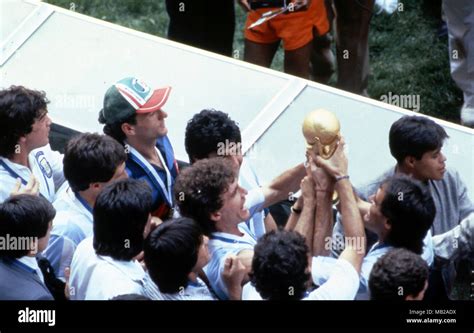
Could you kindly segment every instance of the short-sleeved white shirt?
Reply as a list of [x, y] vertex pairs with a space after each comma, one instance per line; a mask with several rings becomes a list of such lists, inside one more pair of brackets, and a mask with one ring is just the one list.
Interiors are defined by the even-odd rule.
[[8, 198], [16, 183], [17, 178], [22, 178], [23, 188], [30, 178], [32, 172], [39, 182], [39, 190], [42, 195], [51, 202], [55, 201], [56, 193], [60, 187], [64, 183], [63, 166], [62, 161], [63, 155], [50, 149], [52, 148], [48, 145], [37, 149], [30, 152], [28, 159], [31, 170], [27, 167], [13, 162], [6, 158], [0, 156], [0, 202], [4, 201]]
[[71, 273], [69, 283], [71, 300], [108, 300], [117, 296], [129, 294], [137, 294], [146, 296], [144, 292], [145, 276], [146, 274], [142, 267], [136, 260], [126, 261], [116, 260], [108, 256], [97, 255], [94, 250], [92, 243], [92, 238], [87, 238], [79, 244], [74, 255], [71, 266]]
[[[357, 295], [356, 300], [370, 300], [369, 287], [369, 280], [372, 269], [378, 259], [388, 252], [393, 248], [392, 246], [382, 245], [375, 243], [366, 255], [362, 263], [360, 278], [360, 286]], [[424, 243], [423, 250], [421, 257], [426, 261], [428, 265], [431, 265], [434, 256], [433, 243], [431, 235], [431, 230], [428, 230], [427, 234], [422, 242]]]
[[145, 280], [145, 295], [152, 300], [207, 300], [216, 300], [216, 299], [209, 290], [206, 284], [198, 277], [196, 282], [189, 282], [186, 288], [183, 289], [176, 293], [164, 293], [160, 292], [158, 287], [152, 280], [147, 273]]
[[[221, 299], [228, 300], [228, 291], [221, 276], [224, 269], [224, 265], [226, 257], [232, 254], [236, 255], [244, 250], [253, 250], [253, 249], [257, 242], [256, 237], [249, 228], [247, 224], [244, 222], [238, 225], [239, 230], [244, 234], [241, 236], [220, 232], [216, 232], [211, 235], [208, 245], [211, 258], [209, 263], [203, 268], [215, 293]], [[264, 195], [260, 187], [251, 191], [247, 194], [245, 205], [250, 211], [252, 207], [261, 206], [264, 201]]]
[[42, 254], [48, 258], [58, 278], [64, 279], [64, 269], [70, 266], [75, 251], [80, 242], [86, 238], [93, 236], [93, 223], [92, 208], [78, 198], [74, 193], [70, 187], [59, 193], [57, 198], [53, 204], [57, 212], [53, 222], [53, 226], [47, 248]]

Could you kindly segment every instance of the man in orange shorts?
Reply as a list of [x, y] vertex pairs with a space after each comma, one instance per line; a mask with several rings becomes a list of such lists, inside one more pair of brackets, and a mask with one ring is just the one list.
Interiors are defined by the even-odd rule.
[[[294, 10], [290, 10], [285, 14], [279, 15], [249, 30], [248, 27], [259, 19], [264, 13], [278, 8], [265, 8], [249, 11], [247, 18], [245, 29], [245, 51], [244, 60], [259, 65], [266, 67], [270, 67], [271, 63], [281, 41], [283, 41], [283, 47], [285, 51], [284, 68], [285, 72], [294, 75], [304, 78], [309, 78], [309, 64], [312, 46], [313, 37], [325, 35], [329, 30], [329, 23], [327, 16], [324, 0], [292, 0]], [[249, 10], [248, 2], [244, 0], [239, 1]]]

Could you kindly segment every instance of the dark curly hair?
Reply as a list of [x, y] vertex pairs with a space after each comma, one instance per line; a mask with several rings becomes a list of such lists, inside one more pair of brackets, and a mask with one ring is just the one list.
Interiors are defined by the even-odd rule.
[[192, 218], [199, 224], [205, 235], [209, 235], [216, 230], [214, 223], [210, 219], [210, 215], [222, 208], [223, 204], [222, 196], [228, 189], [231, 183], [235, 180], [237, 176], [234, 171], [232, 162], [220, 157], [201, 160], [189, 167], [185, 169], [178, 175], [174, 189], [175, 201], [179, 208], [181, 215]]
[[384, 241], [395, 247], [403, 247], [416, 253], [421, 255], [423, 248], [423, 240], [433, 223], [436, 213], [436, 208], [428, 187], [422, 183], [414, 179], [404, 175], [397, 175], [385, 181], [382, 187], [385, 191], [385, 196], [381, 204], [381, 213], [387, 218], [391, 228]]
[[250, 274], [250, 280], [263, 299], [276, 300], [297, 300], [302, 299], [307, 288], [307, 283], [311, 276], [308, 270], [308, 256], [309, 250], [302, 235], [294, 231], [271, 231], [260, 238], [254, 249], [254, 254], [252, 264], [252, 270]]
[[177, 219], [167, 221], [158, 226], [148, 237], [145, 242], [144, 251], [144, 258], [150, 276], [162, 293], [176, 293], [180, 291], [180, 288], [186, 288], [189, 282], [188, 275], [193, 269], [197, 262], [200, 247], [203, 241], [203, 235], [199, 226], [191, 219], [182, 217]]
[[22, 86], [10, 86], [8, 89], [0, 90], [0, 156], [9, 157], [14, 154], [16, 145], [18, 144], [20, 137], [27, 135], [32, 131], [32, 127], [35, 121], [43, 117], [47, 112], [47, 105], [49, 101], [46, 97], [45, 92], [28, 89]]
[[99, 123], [104, 124], [103, 130], [104, 134], [108, 135], [110, 136], [123, 145], [126, 138], [126, 136], [121, 127], [123, 123], [127, 123], [132, 125], [136, 125], [137, 121], [136, 117], [136, 113], [127, 118], [122, 121], [110, 124], [107, 124], [103, 115], [103, 111], [102, 109], [99, 113], [99, 117], [98, 119]]
[[241, 134], [238, 125], [224, 112], [212, 109], [206, 109], [195, 115], [187, 124], [185, 134], [185, 148], [191, 163], [197, 160], [209, 157], [210, 154], [218, 152], [219, 145], [227, 141], [230, 143], [241, 143]]
[[428, 277], [428, 265], [420, 256], [408, 250], [401, 248], [390, 250], [387, 254], [380, 257], [373, 267], [369, 279], [369, 289], [372, 300], [404, 300], [407, 295], [416, 296], [423, 290]]

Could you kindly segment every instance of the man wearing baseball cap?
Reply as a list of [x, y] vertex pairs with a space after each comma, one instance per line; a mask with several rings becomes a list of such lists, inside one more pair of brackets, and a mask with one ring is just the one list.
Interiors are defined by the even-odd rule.
[[133, 77], [127, 77], [117, 82], [108, 89], [105, 95], [103, 108], [99, 114], [99, 122], [104, 124], [104, 133], [111, 136], [124, 145], [128, 156], [126, 163], [126, 170], [130, 178], [145, 180], [152, 189], [153, 203], [153, 211], [152, 215], [164, 219], [171, 217], [173, 210], [173, 188], [175, 179], [178, 173], [178, 168], [172, 146], [167, 136], [168, 129], [165, 124], [165, 119], [168, 115], [163, 109], [172, 87], [152, 89], [142, 81]]

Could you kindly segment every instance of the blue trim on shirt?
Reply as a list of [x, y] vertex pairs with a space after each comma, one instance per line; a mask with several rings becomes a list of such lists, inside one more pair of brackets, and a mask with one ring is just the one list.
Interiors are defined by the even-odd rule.
[[[157, 183], [150, 171], [139, 161], [129, 153], [126, 163], [126, 171], [130, 178], [136, 179], [145, 180], [152, 190], [153, 205], [152, 210], [155, 210], [163, 203], [169, 204], [164, 193], [162, 188]], [[178, 174], [178, 172], [175, 161], [174, 152], [170, 142], [167, 136], [157, 139], [156, 146], [161, 153], [165, 161], [171, 176], [171, 186], [174, 187], [175, 180]], [[163, 182], [166, 184], [166, 175], [165, 171], [159, 168], [155, 168]]]
[[85, 208], [92, 214], [93, 213], [93, 209], [92, 208], [87, 202], [78, 192], [74, 192], [74, 194], [77, 199], [84, 207]]
[[373, 252], [377, 250], [385, 248], [391, 246], [390, 244], [384, 243], [380, 243], [376, 245], [368, 252]]
[[256, 245], [247, 241], [243, 241], [231, 239], [220, 236], [214, 236], [212, 234], [210, 238], [213, 239], [219, 240], [227, 243], [236, 244], [245, 244], [253, 246]]
[[0, 160], [0, 165], [2, 165], [9, 174], [15, 179], [20, 178], [22, 184], [25, 185], [27, 184], [27, 181], [25, 180], [18, 174], [13, 170], [2, 160]]
[[[20, 178], [21, 182], [23, 185], [27, 185], [27, 181], [24, 179], [12, 169], [2, 160], [0, 160], [0, 165], [2, 165], [7, 172], [15, 179], [16, 179]], [[48, 182], [45, 178], [48, 191], [49, 195], [50, 194]], [[43, 194], [40, 191], [39, 194], [40, 195], [45, 198]], [[43, 176], [44, 178], [44, 173]]]

